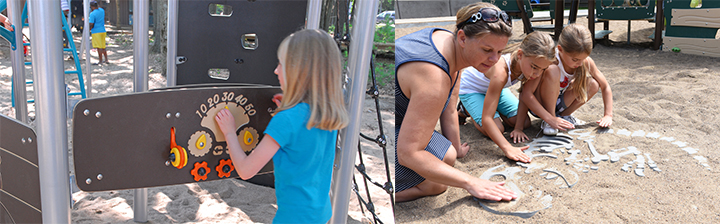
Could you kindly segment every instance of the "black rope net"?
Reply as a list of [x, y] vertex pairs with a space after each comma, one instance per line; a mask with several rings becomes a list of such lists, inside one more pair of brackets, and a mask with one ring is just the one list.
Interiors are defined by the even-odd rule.
[[[361, 195], [355, 175], [353, 175], [353, 190], [357, 197], [362, 214], [367, 216], [366, 211], [370, 214], [373, 224], [384, 223], [378, 216], [373, 201], [373, 197], [370, 192], [370, 186], [374, 186], [383, 189], [388, 195], [392, 208], [393, 214], [395, 209], [394, 196], [394, 189], [391, 176], [387, 153], [387, 137], [384, 132], [379, 101], [379, 91], [375, 75], [374, 62], [374, 57], [371, 60], [370, 72], [372, 84], [370, 88], [365, 92], [374, 100], [377, 118], [379, 134], [375, 137], [369, 136], [360, 132], [361, 139], [358, 142], [358, 156], [359, 160], [355, 167], [362, 177], [362, 183], [364, 184], [365, 196]], [[384, 162], [385, 174], [385, 182], [381, 183], [382, 180], [375, 180], [369, 176], [363, 158], [363, 151], [360, 142], [364, 140], [369, 141], [378, 145], [382, 150]]]

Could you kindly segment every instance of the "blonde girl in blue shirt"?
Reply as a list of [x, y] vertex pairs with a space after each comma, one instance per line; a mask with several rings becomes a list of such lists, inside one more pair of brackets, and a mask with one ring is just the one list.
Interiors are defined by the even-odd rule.
[[349, 122], [348, 114], [345, 108], [342, 92], [340, 51], [334, 41], [324, 30], [305, 29], [294, 33], [283, 40], [278, 49], [279, 63], [275, 70], [279, 80], [283, 94], [273, 100], [279, 105], [277, 111], [264, 132], [264, 136], [257, 147], [247, 156], [240, 146], [233, 116], [228, 109], [221, 110], [215, 118], [227, 141], [228, 150], [236, 170], [242, 179], [248, 179], [254, 176], [272, 157], [274, 166], [276, 196], [278, 209], [272, 223], [326, 223], [331, 217], [331, 207], [329, 195], [338, 129], [344, 128]]

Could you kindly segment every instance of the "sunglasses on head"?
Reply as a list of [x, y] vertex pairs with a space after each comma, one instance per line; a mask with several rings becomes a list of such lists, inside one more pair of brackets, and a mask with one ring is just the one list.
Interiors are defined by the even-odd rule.
[[465, 24], [472, 24], [477, 22], [478, 21], [484, 21], [487, 23], [492, 23], [500, 21], [501, 18], [508, 26], [512, 27], [512, 21], [508, 15], [503, 11], [499, 11], [493, 8], [481, 8], [477, 13], [472, 15], [466, 22], [465, 20]]

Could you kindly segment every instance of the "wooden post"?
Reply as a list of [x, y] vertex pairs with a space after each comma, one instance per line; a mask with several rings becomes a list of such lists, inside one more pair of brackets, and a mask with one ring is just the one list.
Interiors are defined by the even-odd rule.
[[553, 40], [558, 40], [563, 28], [564, 20], [564, 0], [558, 0], [556, 1], [555, 10], [555, 20], [556, 18], [555, 24], [554, 35]]
[[530, 20], [524, 7], [523, 0], [516, 0], [516, 2], [520, 11], [521, 17], [523, 22], [524, 30], [525, 33], [528, 34], [532, 32], [533, 32], [533, 30]]
[[658, 0], [656, 6], [655, 30], [655, 37], [653, 41], [653, 50], [659, 50], [662, 43], [662, 31], [664, 27], [664, 0]]

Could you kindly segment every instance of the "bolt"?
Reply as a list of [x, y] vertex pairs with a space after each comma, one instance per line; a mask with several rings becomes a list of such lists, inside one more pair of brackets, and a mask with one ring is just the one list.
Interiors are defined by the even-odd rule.
[[22, 138], [21, 141], [24, 145], [26, 142], [25, 138]]
[[100, 111], [99, 111], [95, 113], [95, 116], [98, 118], [100, 118], [102, 114], [101, 113]]
[[83, 113], [85, 116], [88, 116], [90, 112], [88, 109], [85, 109]]
[[166, 119], [167, 117], [168, 119], [172, 116], [171, 113], [167, 113], [166, 115]]
[[97, 177], [98, 180], [102, 180], [103, 176], [102, 174], [98, 174]]
[[32, 138], [28, 137], [28, 142], [31, 143], [32, 143]]
[[170, 166], [171, 164], [171, 163], [168, 159], [165, 163], [166, 166]]
[[198, 168], [198, 173], [200, 176], [204, 176], [206, 173], [206, 172], [205, 168], [200, 168], [199, 170]]
[[229, 173], [230, 171], [230, 167], [228, 165], [224, 165], [226, 166], [223, 166], [222, 170], [224, 171], [222, 172]]
[[180, 117], [180, 113], [178, 111], [175, 115], [176, 118], [179, 118]]
[[86, 182], [85, 180], [86, 184], [88, 184], [88, 185], [92, 183], [92, 181], [89, 177], [87, 180], [86, 178]]

